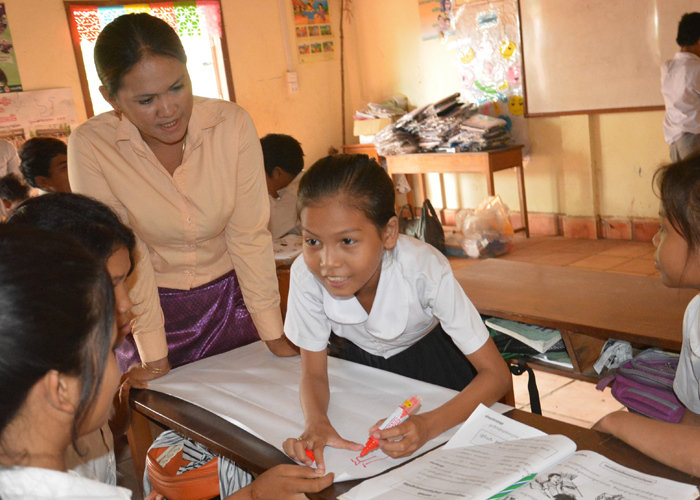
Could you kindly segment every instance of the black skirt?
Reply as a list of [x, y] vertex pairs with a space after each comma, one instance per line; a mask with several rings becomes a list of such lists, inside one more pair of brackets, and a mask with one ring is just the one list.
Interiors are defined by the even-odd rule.
[[436, 327], [417, 343], [403, 351], [387, 359], [381, 356], [371, 354], [350, 341], [331, 333], [329, 351], [329, 355], [349, 361], [369, 366], [437, 385], [459, 391], [463, 389], [472, 381], [476, 374], [476, 370], [438, 323]]

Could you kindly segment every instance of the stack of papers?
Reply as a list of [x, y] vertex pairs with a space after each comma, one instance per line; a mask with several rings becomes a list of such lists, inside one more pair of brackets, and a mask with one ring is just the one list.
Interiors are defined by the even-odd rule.
[[668, 500], [695, 499], [698, 495], [697, 487], [644, 474], [625, 467], [591, 451], [576, 451], [576, 443], [563, 435], [549, 435], [503, 416], [480, 405], [448, 443], [442, 448], [384, 475], [365, 481], [338, 498], [342, 500], [405, 500], [414, 498], [487, 500], [493, 498], [503, 498], [509, 500], [541, 500], [557, 498], [620, 500]]
[[404, 154], [419, 152], [454, 152], [477, 151], [496, 148], [508, 144], [511, 140], [506, 121], [501, 119], [479, 114], [476, 106], [471, 103], [463, 103], [458, 100], [460, 94], [454, 94], [444, 99], [415, 110], [403, 116], [394, 124], [384, 129], [375, 136], [374, 141], [380, 155]]

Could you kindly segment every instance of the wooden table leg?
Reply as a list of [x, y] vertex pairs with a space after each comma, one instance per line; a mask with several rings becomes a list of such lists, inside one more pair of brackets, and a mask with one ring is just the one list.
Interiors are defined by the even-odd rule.
[[153, 442], [153, 438], [150, 427], [148, 418], [136, 411], [132, 411], [131, 425], [127, 431], [127, 437], [129, 444], [133, 463], [137, 479], [141, 488], [146, 464], [146, 455], [150, 446]]
[[489, 169], [489, 170], [486, 174], [487, 186], [487, 190], [488, 196], [495, 196], [494, 175], [493, 171]]
[[592, 366], [599, 357], [606, 340], [600, 339], [581, 334], [578, 334], [560, 329], [561, 335], [574, 368], [574, 372], [580, 374], [593, 374]]
[[527, 208], [524, 175], [524, 167], [521, 165], [516, 168], [518, 176], [518, 185], [519, 193], [522, 224], [525, 230], [526, 237], [529, 238], [530, 237], [528, 216]]

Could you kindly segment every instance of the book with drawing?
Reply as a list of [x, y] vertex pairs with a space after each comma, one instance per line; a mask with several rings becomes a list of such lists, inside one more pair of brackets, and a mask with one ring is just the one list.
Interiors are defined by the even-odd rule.
[[592, 451], [576, 451], [576, 444], [567, 437], [559, 435], [547, 435], [538, 430], [512, 420], [481, 405], [445, 446], [388, 473], [365, 481], [338, 498], [342, 500], [410, 500], [414, 498], [488, 500], [492, 498], [507, 500], [545, 500], [554, 498], [636, 500], [693, 500], [699, 495], [697, 487], [638, 472], [616, 463]]
[[510, 336], [520, 341], [533, 348], [539, 352], [544, 353], [561, 340], [561, 335], [559, 331], [554, 329], [538, 326], [497, 318], [489, 318], [484, 322], [488, 327]]

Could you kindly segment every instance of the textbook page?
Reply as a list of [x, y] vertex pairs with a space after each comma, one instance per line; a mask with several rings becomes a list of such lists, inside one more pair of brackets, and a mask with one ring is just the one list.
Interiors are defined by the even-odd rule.
[[645, 474], [628, 468], [616, 463], [597, 453], [590, 451], [579, 451], [562, 462], [537, 475], [533, 481], [511, 493], [501, 500], [545, 500], [557, 498], [595, 500], [694, 500], [699, 494], [697, 487]]
[[[454, 454], [446, 454], [447, 451], [482, 445], [546, 436], [544, 432], [504, 416], [480, 404], [445, 446], [439, 451], [442, 455], [441, 460], [447, 457], [454, 458]], [[423, 458], [407, 465], [382, 477], [366, 481], [341, 497], [344, 500], [349, 499], [374, 498], [378, 491], [383, 491], [376, 498], [394, 498], [391, 493], [386, 491], [386, 486], [396, 487], [402, 478], [418, 477], [418, 470], [426, 466], [417, 464], [423, 460], [437, 459], [437, 451]], [[496, 474], [483, 484], [485, 499], [518, 482], [527, 476], [532, 476], [541, 469], [537, 468], [530, 471], [513, 471], [510, 465], [511, 457], [506, 460], [506, 466], [487, 466], [487, 471], [498, 467]], [[454, 491], [441, 489], [433, 484], [436, 478], [432, 477], [430, 491], [438, 496], [430, 498], [442, 498], [440, 495], [446, 495], [444, 498], [454, 498]], [[484, 479], [480, 458], [476, 469], [477, 483]], [[564, 456], [571, 454], [577, 447], [571, 442], [565, 444]], [[409, 486], [421, 496], [427, 495], [427, 491], [414, 486]], [[396, 498], [400, 497], [408, 485], [404, 484], [398, 491]], [[490, 481], [497, 481], [505, 485], [500, 489]], [[460, 463], [457, 468], [463, 467], [465, 463]], [[456, 453], [460, 460], [465, 458]], [[436, 466], [442, 470], [443, 464]], [[477, 457], [482, 453], [477, 450]], [[524, 450], [520, 448], [518, 454]], [[421, 480], [426, 479], [421, 475]]]
[[573, 441], [560, 435], [536, 437], [456, 448], [436, 450], [423, 457], [381, 476], [367, 480], [341, 496], [341, 500], [404, 500], [426, 498], [437, 500], [452, 500], [459, 498], [474, 500], [486, 500], [527, 476], [552, 466], [574, 452], [577, 447]]
[[[304, 429], [304, 418], [299, 399], [299, 387], [301, 368], [300, 357], [280, 358], [270, 353], [261, 341], [174, 369], [163, 377], [149, 381], [149, 389], [166, 393], [205, 408], [260, 438], [280, 450], [285, 439], [300, 436]], [[368, 429], [380, 419], [389, 416], [408, 396], [417, 395], [423, 399], [420, 413], [433, 410], [453, 398], [458, 392], [369, 367], [329, 357], [328, 366], [331, 396], [328, 415], [332, 424], [342, 437], [364, 445], [369, 436]], [[375, 476], [418, 455], [445, 443], [457, 431], [455, 427], [427, 443], [412, 456], [399, 459], [390, 458], [379, 449], [363, 457], [356, 452], [325, 447], [324, 454], [327, 471], [334, 472], [336, 482]]]

